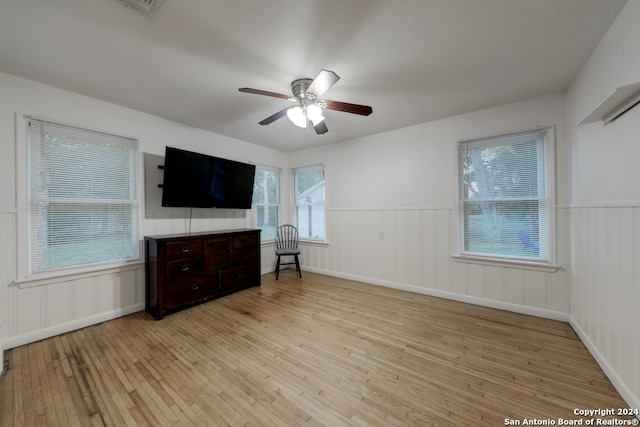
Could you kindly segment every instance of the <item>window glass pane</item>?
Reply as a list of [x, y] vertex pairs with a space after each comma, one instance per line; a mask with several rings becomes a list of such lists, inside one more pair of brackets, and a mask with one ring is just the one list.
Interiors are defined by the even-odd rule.
[[254, 222], [254, 226], [261, 229], [261, 241], [275, 240], [275, 231], [279, 223], [280, 199], [280, 169], [257, 165], [254, 184], [252, 221]]
[[279, 204], [279, 171], [274, 169], [267, 169], [257, 165], [254, 184], [253, 201], [254, 204]]
[[276, 229], [279, 223], [279, 206], [256, 206], [257, 228], [261, 228], [261, 240], [275, 240]]
[[295, 183], [296, 189], [296, 199], [297, 203], [324, 203], [325, 196], [324, 191], [324, 172], [323, 168], [313, 167], [315, 168], [309, 168], [297, 170]]
[[58, 268], [113, 260], [128, 259], [133, 257], [132, 249], [134, 245], [129, 219], [132, 214], [132, 207], [128, 205], [98, 205], [88, 206], [84, 204], [51, 204], [47, 207], [47, 235], [46, 256], [41, 258], [41, 268]]
[[547, 130], [535, 131], [465, 142], [459, 144], [462, 248], [464, 252], [514, 258], [548, 259], [549, 210], [546, 168], [547, 160]]
[[323, 240], [326, 236], [325, 227], [325, 184], [324, 169], [321, 165], [312, 167], [296, 169], [294, 172], [295, 204], [295, 223], [298, 229], [300, 237]]
[[315, 239], [324, 239], [325, 235], [325, 212], [324, 205], [298, 205], [296, 209], [297, 224], [296, 225], [300, 236], [303, 237]]
[[465, 248], [467, 252], [502, 255], [520, 257], [538, 257], [540, 237], [539, 230], [539, 201], [516, 202], [512, 201], [491, 203], [472, 201], [465, 204], [464, 221], [465, 239], [464, 237]]

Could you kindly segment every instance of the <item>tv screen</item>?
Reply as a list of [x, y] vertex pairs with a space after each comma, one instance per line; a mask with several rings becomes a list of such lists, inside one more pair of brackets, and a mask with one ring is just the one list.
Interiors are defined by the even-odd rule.
[[243, 163], [179, 149], [167, 146], [165, 151], [164, 174], [162, 197], [162, 206], [169, 207], [185, 207], [251, 209], [255, 170], [255, 165]]

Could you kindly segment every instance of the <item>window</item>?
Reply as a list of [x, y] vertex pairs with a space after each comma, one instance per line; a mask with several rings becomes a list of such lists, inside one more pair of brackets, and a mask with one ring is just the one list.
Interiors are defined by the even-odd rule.
[[552, 211], [550, 196], [551, 183], [550, 170], [552, 147], [550, 128], [490, 138], [460, 142], [458, 147], [461, 245], [463, 254], [540, 261], [550, 261], [550, 227]]
[[112, 261], [125, 261], [139, 259], [137, 167], [138, 159], [137, 140], [31, 118], [25, 121], [24, 174], [25, 194], [23, 207], [25, 214], [26, 255], [24, 265], [25, 275], [58, 269]]
[[253, 206], [253, 221], [255, 226], [262, 230], [261, 235], [261, 241], [275, 240], [276, 230], [280, 221], [280, 169], [257, 165], [256, 169], [252, 202]]
[[298, 229], [300, 238], [305, 238], [323, 240], [325, 239], [325, 184], [324, 167], [321, 165], [294, 169], [294, 214], [295, 224]]

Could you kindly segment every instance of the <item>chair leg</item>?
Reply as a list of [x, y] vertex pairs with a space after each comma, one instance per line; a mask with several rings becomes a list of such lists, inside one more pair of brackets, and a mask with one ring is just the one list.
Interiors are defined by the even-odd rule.
[[280, 265], [280, 255], [278, 255], [277, 258], [276, 268], [275, 270], [276, 276], [276, 280], [278, 280]]
[[298, 273], [300, 278], [302, 278], [300, 265], [298, 255], [295, 255], [295, 261], [296, 269]]

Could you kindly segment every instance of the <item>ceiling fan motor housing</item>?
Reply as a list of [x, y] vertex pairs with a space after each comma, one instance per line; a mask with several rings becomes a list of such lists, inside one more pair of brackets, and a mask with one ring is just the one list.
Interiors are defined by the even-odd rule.
[[309, 87], [313, 81], [313, 79], [305, 78], [294, 80], [291, 84], [292, 92], [294, 97], [300, 99], [306, 98], [307, 97], [312, 94], [306, 92]]

